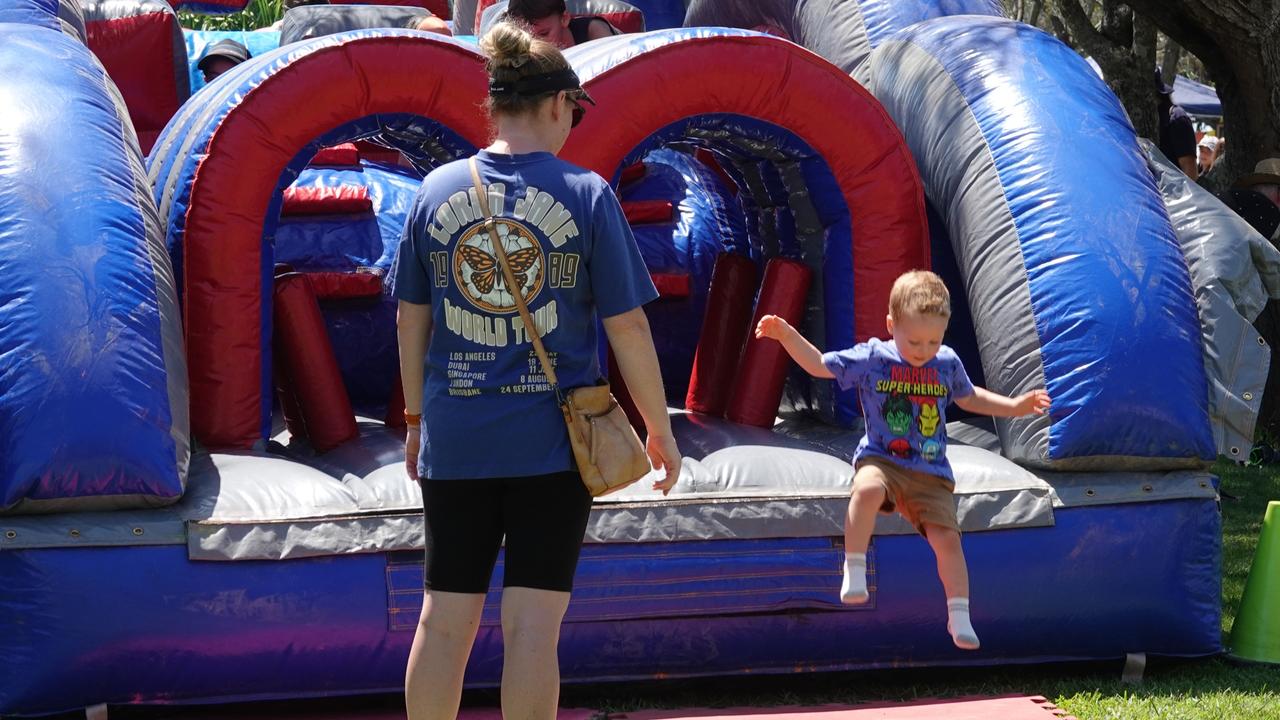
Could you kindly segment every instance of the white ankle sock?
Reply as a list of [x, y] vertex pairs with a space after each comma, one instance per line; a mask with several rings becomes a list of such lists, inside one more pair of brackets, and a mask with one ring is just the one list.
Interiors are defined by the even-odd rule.
[[867, 602], [869, 597], [866, 581], [866, 553], [846, 553], [843, 571], [843, 579], [840, 596], [841, 602], [845, 604], [861, 604]]
[[979, 649], [980, 643], [970, 620], [968, 598], [952, 598], [947, 601], [948, 611], [948, 630], [952, 637], [955, 645], [961, 649], [974, 650]]

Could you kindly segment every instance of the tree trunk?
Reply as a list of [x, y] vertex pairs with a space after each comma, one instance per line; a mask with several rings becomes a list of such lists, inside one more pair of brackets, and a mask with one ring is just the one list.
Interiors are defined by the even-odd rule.
[[1280, 76], [1280, 7], [1272, 0], [1128, 0], [1132, 6], [1154, 22], [1165, 34], [1201, 60], [1222, 101], [1227, 154], [1220, 160], [1226, 165], [1211, 172], [1220, 185], [1251, 171], [1256, 161], [1269, 157], [1280, 157], [1280, 84], [1275, 79]]
[[1080, 0], [1051, 0], [1056, 15], [1069, 32], [1072, 42], [1093, 58], [1102, 70], [1106, 81], [1123, 105], [1138, 135], [1158, 140], [1157, 98], [1154, 92], [1152, 73], [1155, 66], [1156, 34], [1155, 25], [1145, 18], [1135, 15], [1127, 5], [1113, 0], [1106, 0], [1102, 6], [1102, 23], [1099, 29], [1091, 20], [1093, 1], [1088, 10], [1080, 4]]
[[1173, 85], [1175, 80], [1178, 75], [1178, 68], [1181, 57], [1181, 47], [1170, 39], [1166, 38], [1166, 42], [1162, 59], [1160, 65], [1164, 81], [1171, 86]]

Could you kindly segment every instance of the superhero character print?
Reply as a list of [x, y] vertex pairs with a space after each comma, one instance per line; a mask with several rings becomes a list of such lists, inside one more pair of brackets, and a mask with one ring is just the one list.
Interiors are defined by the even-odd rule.
[[889, 442], [887, 449], [890, 454], [901, 459], [908, 459], [912, 454], [912, 448], [906, 437], [910, 431], [914, 418], [912, 405], [907, 398], [893, 393], [884, 403], [881, 410], [884, 421], [890, 432], [895, 438]]
[[917, 418], [918, 427], [922, 436], [926, 438], [931, 438], [937, 433], [940, 417], [937, 401], [932, 398], [922, 398], [918, 403], [919, 411]]

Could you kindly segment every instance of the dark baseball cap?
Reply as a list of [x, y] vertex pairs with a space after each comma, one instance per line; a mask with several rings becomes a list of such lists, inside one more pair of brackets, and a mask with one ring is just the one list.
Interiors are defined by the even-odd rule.
[[210, 45], [196, 67], [204, 72], [206, 63], [215, 56], [220, 56], [228, 59], [237, 64], [248, 60], [251, 56], [248, 50], [243, 44], [231, 39], [224, 39]]

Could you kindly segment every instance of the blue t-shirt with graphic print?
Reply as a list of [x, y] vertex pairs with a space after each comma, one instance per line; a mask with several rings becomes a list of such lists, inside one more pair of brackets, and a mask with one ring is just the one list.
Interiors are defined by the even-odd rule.
[[973, 394], [974, 388], [961, 361], [951, 348], [943, 344], [934, 358], [921, 367], [913, 367], [900, 356], [895, 342], [873, 339], [849, 349], [823, 354], [823, 364], [832, 372], [841, 389], [857, 389], [864, 416], [866, 432], [855, 453], [854, 462], [865, 456], [882, 457], [905, 468], [940, 476], [954, 482], [953, 474], [946, 456], [946, 406], [950, 401]]
[[[431, 305], [433, 328], [425, 365], [420, 476], [432, 480], [529, 476], [565, 471], [574, 467], [563, 418], [507, 285], [482, 218], [467, 160], [438, 167], [425, 179], [408, 218], [393, 272], [395, 297], [406, 302]], [[476, 157], [509, 262], [564, 390], [594, 384], [600, 379], [598, 320], [637, 308], [658, 296], [615, 194], [600, 176], [565, 162], [546, 152], [508, 155], [480, 151]]]

